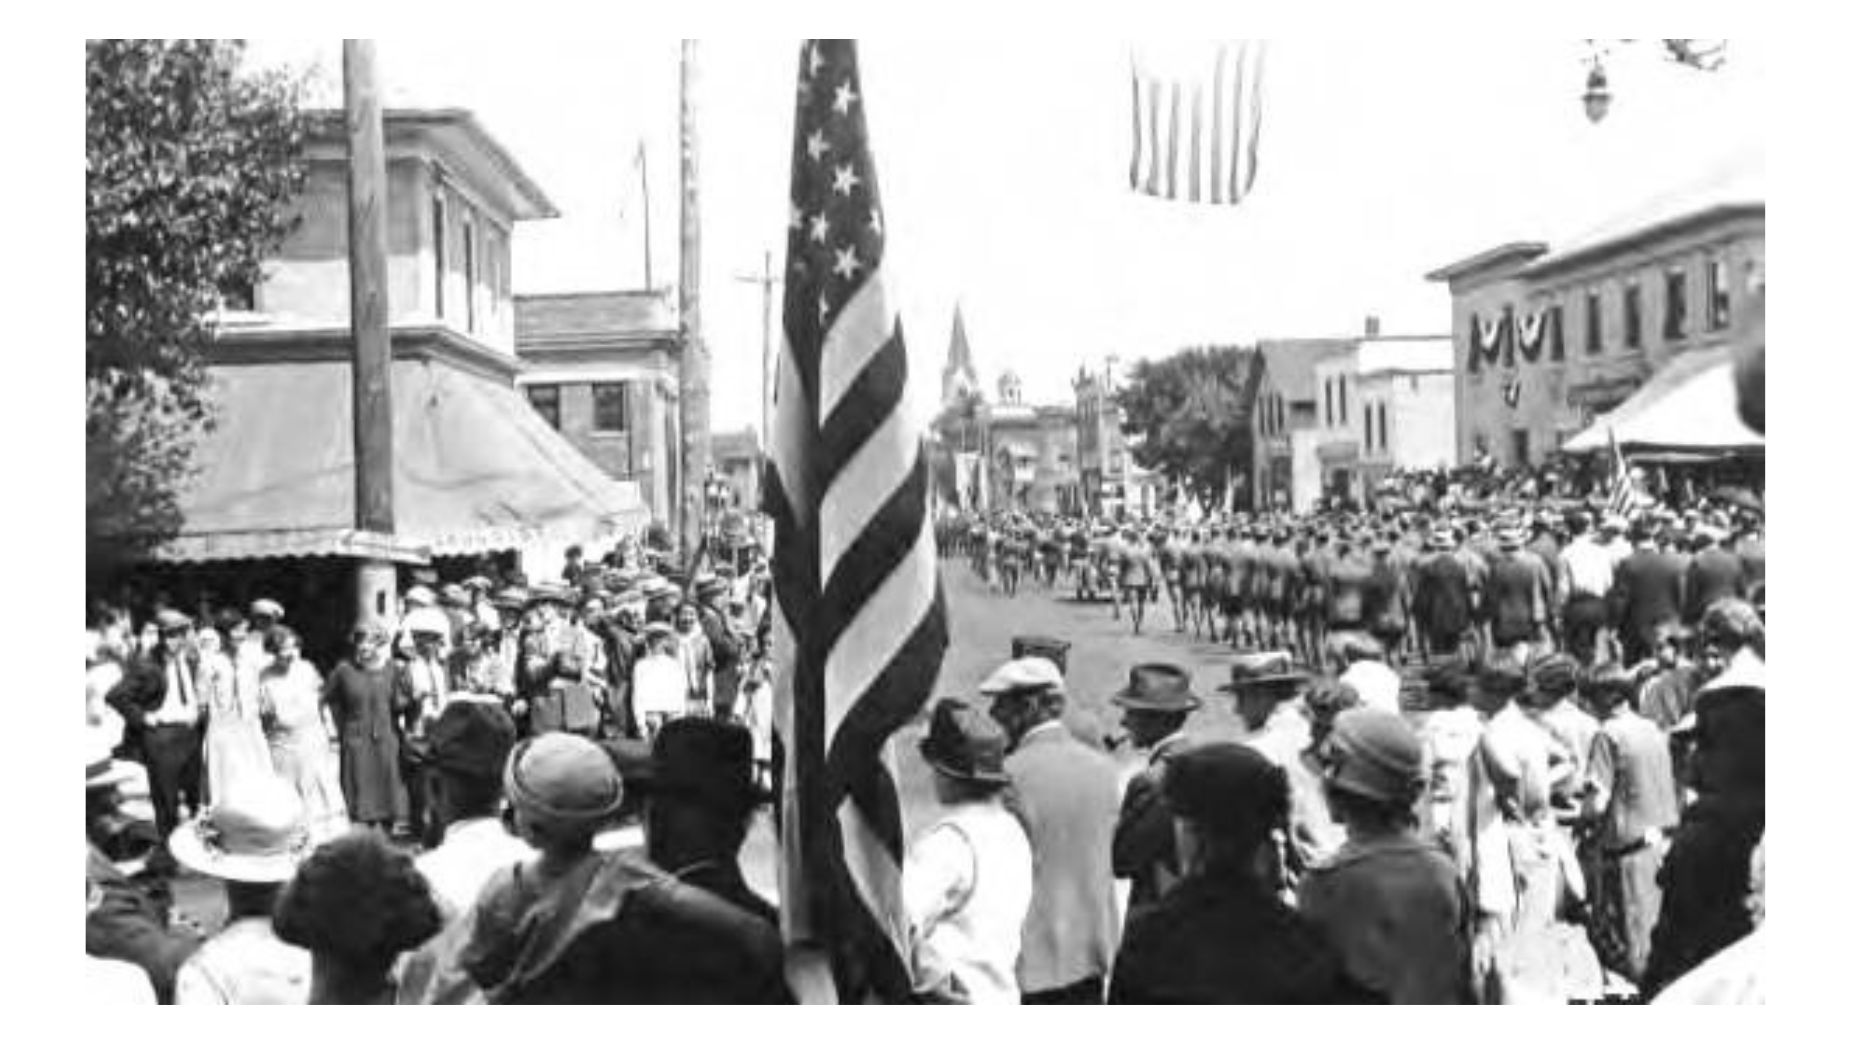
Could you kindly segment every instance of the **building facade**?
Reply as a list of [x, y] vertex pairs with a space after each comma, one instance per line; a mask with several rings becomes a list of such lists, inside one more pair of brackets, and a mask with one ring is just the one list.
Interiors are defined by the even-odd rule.
[[1319, 465], [1319, 493], [1329, 499], [1367, 505], [1384, 476], [1398, 468], [1450, 468], [1454, 459], [1450, 337], [1446, 335], [1382, 335], [1374, 318], [1366, 322], [1365, 335], [1350, 346], [1325, 356], [1312, 367], [1317, 394], [1318, 423], [1310, 440]]
[[1161, 508], [1160, 484], [1155, 473], [1138, 465], [1133, 454], [1133, 440], [1124, 432], [1124, 412], [1115, 399], [1118, 388], [1111, 359], [1103, 370], [1090, 370], [1083, 366], [1073, 380], [1078, 474], [1078, 502], [1073, 513], [1111, 518], [1122, 512], [1135, 517], [1151, 517]]
[[518, 380], [534, 410], [612, 478], [635, 483], [656, 518], [670, 518], [679, 465], [678, 374], [680, 337], [668, 291], [619, 291], [607, 292], [521, 295], [514, 300], [515, 349], [525, 366]]
[[1746, 288], [1763, 278], [1765, 263], [1765, 197], [1756, 165], [1721, 170], [1558, 246], [1534, 241], [1504, 243], [1434, 271], [1427, 278], [1447, 283], [1451, 291], [1456, 453], [1460, 460], [1488, 459], [1504, 466], [1536, 465], [1599, 416], [1621, 404], [1668, 361], [1686, 352], [1732, 345], [1742, 336], [1741, 307]]
[[[1323, 493], [1325, 461], [1319, 457], [1319, 448], [1327, 432], [1323, 419], [1328, 415], [1335, 426], [1344, 425], [1355, 389], [1347, 379], [1325, 383], [1320, 380], [1320, 365], [1354, 352], [1357, 338], [1262, 339], [1257, 343], [1258, 373], [1251, 410], [1254, 452], [1251, 507], [1255, 510], [1308, 511]], [[1339, 375], [1327, 369], [1322, 376], [1329, 379]]]
[[711, 453], [715, 477], [725, 485], [727, 506], [755, 512], [759, 508], [761, 466], [763, 462], [756, 428], [749, 427], [743, 430], [714, 432], [711, 442]]

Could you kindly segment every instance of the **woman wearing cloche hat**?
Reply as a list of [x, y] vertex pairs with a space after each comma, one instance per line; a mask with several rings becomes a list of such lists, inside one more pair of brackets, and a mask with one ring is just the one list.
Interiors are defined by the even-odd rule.
[[1023, 826], [1003, 804], [1002, 793], [1010, 780], [1003, 766], [1008, 739], [998, 724], [964, 701], [951, 696], [938, 702], [919, 752], [933, 771], [935, 793], [946, 815], [909, 845], [903, 878], [905, 906], [914, 939], [912, 972], [915, 992], [932, 1001], [967, 1003], [1017, 1003], [1021, 997], [1015, 972], [1033, 881], [1031, 848]]
[[[1331, 809], [1347, 829], [1348, 838], [1333, 858], [1309, 871], [1299, 889], [1299, 907], [1308, 919], [1321, 926], [1340, 952], [1347, 972], [1360, 983], [1398, 1003], [1439, 1004], [1469, 1001], [1467, 907], [1462, 880], [1453, 861], [1433, 843], [1416, 835], [1415, 808], [1428, 783], [1422, 745], [1413, 728], [1399, 715], [1376, 708], [1360, 707], [1339, 713], [1322, 755], [1323, 784]], [[1384, 920], [1381, 911], [1394, 911], [1394, 917]]]

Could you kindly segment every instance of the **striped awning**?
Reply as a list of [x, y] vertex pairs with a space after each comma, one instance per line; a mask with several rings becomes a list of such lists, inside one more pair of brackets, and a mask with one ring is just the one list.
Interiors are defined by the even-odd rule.
[[393, 500], [396, 534], [389, 540], [355, 530], [351, 370], [345, 361], [274, 361], [214, 366], [218, 422], [195, 451], [200, 474], [180, 495], [184, 523], [178, 536], [153, 553], [161, 561], [195, 561], [312, 556], [375, 557], [403, 561], [525, 548], [541, 541], [589, 541], [642, 529], [650, 516], [633, 483], [616, 481], [597, 468], [540, 417], [512, 385], [434, 360], [400, 359], [393, 362]]

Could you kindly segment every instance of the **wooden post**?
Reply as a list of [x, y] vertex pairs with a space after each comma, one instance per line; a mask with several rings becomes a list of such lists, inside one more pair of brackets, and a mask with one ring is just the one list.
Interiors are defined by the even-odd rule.
[[757, 284], [762, 293], [761, 424], [760, 434], [759, 487], [762, 496], [765, 477], [765, 464], [769, 456], [771, 416], [775, 389], [776, 358], [774, 354], [772, 316], [773, 288], [781, 282], [781, 278], [773, 275], [771, 250], [764, 253], [762, 275], [735, 275], [738, 281]]
[[680, 498], [680, 541], [684, 558], [691, 564], [704, 529], [705, 485], [710, 456], [709, 391], [710, 359], [700, 331], [700, 240], [698, 174], [698, 146], [693, 92], [696, 84], [696, 40], [681, 41], [680, 121], [682, 200], [680, 221], [681, 235], [679, 292], [682, 347], [679, 371], [682, 468]]
[[[369, 39], [343, 41], [344, 102], [348, 156], [348, 252], [350, 283], [350, 318], [353, 346], [353, 419], [355, 475], [355, 529], [389, 537], [393, 532], [391, 361], [388, 300], [385, 149], [374, 45]], [[390, 561], [362, 560], [357, 573], [357, 620], [363, 622], [394, 614], [395, 571]]]

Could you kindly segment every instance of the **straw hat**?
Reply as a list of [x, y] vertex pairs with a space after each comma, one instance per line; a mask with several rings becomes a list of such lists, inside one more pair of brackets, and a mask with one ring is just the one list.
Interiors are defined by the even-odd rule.
[[194, 821], [179, 826], [170, 837], [169, 848], [176, 861], [199, 873], [226, 880], [253, 883], [282, 883], [292, 878], [299, 863], [311, 848], [302, 803], [293, 789], [279, 781], [256, 777]]

